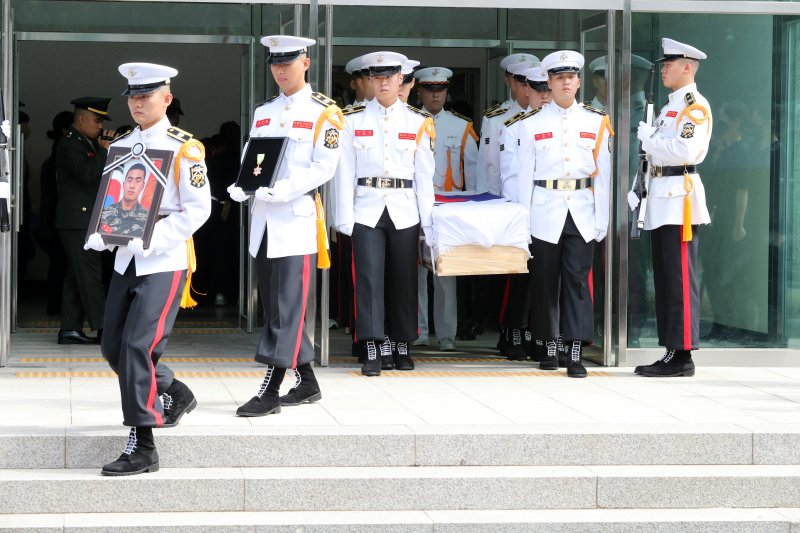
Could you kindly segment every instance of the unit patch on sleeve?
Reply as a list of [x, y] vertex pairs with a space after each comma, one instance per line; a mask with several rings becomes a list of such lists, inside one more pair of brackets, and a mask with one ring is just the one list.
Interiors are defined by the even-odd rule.
[[206, 174], [206, 169], [204, 165], [200, 164], [194, 164], [190, 169], [190, 184], [195, 187], [198, 188], [204, 187], [207, 181]]
[[692, 122], [687, 122], [682, 125], [682, 131], [680, 136], [687, 139], [693, 137], [695, 126]]
[[330, 128], [325, 131], [324, 146], [331, 149], [338, 148], [339, 146], [339, 131], [335, 128]]

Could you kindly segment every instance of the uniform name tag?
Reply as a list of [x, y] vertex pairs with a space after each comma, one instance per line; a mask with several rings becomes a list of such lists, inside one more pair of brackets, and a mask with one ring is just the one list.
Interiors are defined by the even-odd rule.
[[255, 125], [257, 128], [269, 125], [270, 123], [270, 118], [266, 118], [264, 119], [258, 120]]
[[373, 130], [355, 130], [355, 135], [356, 137], [369, 136], [373, 136]]
[[534, 138], [537, 142], [538, 141], [546, 139], [551, 139], [553, 136], [552, 132], [547, 132], [543, 133], [535, 134]]
[[416, 134], [414, 133], [399, 133], [397, 138], [404, 140], [416, 140]]
[[592, 132], [580, 132], [580, 138], [586, 138], [596, 140], [596, 134]]
[[667, 118], [668, 117], [673, 118], [677, 117], [677, 111], [670, 111], [666, 113]]
[[313, 124], [312, 122], [300, 121], [294, 121], [292, 127], [295, 128], [311, 129], [313, 128]]

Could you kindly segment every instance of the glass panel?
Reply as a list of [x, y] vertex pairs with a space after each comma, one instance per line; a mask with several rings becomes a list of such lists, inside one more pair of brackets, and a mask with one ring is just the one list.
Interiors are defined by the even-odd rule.
[[[720, 15], [692, 15], [693, 24], [704, 29], [699, 33], [687, 27], [684, 14], [633, 14], [634, 54], [653, 60], [661, 56], [660, 37], [667, 36], [693, 44], [708, 54], [709, 59], [702, 62], [697, 78], [699, 91], [710, 101], [715, 122], [709, 155], [700, 167], [712, 223], [701, 227], [698, 266], [701, 294], [701, 344], [706, 347], [783, 347], [797, 342], [800, 332], [799, 312], [800, 273], [795, 267], [800, 236], [793, 229], [800, 212], [795, 174], [800, 170], [795, 153], [799, 143], [796, 103], [800, 97], [795, 56], [800, 39], [798, 22], [787, 17]], [[653, 347], [657, 345], [653, 287], [647, 231], [640, 241], [631, 241], [629, 285], [629, 346]], [[656, 102], [664, 102], [669, 91], [662, 86], [657, 88]], [[632, 122], [639, 122], [641, 111], [632, 110]]]
[[585, 12], [564, 10], [543, 10], [537, 9], [533, 10], [511, 9], [508, 13], [508, 39], [520, 40], [555, 41], [571, 41], [577, 43], [580, 37], [580, 20], [585, 16]]
[[[334, 12], [334, 20], [335, 36], [340, 37], [390, 36], [396, 38], [486, 39], [498, 39], [498, 28], [496, 10], [469, 8], [452, 9], [448, 8], [425, 8], [337, 6]], [[390, 35], [385, 31], [391, 27]]]
[[228, 34], [233, 35], [249, 35], [251, 30], [250, 21], [251, 7], [245, 4], [182, 3], [148, 2], [107, 2], [60, 0], [13, 0], [15, 14], [15, 30], [20, 31], [61, 31], [95, 33], [142, 33], [147, 34], [174, 33], [198, 35]]

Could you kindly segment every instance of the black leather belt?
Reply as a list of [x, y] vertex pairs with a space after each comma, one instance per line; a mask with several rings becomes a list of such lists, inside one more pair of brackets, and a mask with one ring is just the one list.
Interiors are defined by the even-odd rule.
[[390, 178], [378, 177], [370, 177], [368, 178], [358, 178], [357, 183], [359, 185], [369, 187], [391, 189], [396, 189], [413, 188], [413, 180], [409, 179]]
[[686, 172], [691, 174], [696, 172], [696, 165], [687, 165], [683, 166], [651, 166], [650, 168], [651, 176], [656, 177], [681, 176]]
[[535, 180], [534, 185], [545, 188], [550, 189], [564, 191], [573, 191], [588, 188], [592, 186], [593, 178], [566, 179], [562, 178], [563, 179], [551, 180]]

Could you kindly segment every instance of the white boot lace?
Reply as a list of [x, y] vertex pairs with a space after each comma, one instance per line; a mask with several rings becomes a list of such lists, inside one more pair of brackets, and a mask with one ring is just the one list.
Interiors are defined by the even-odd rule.
[[164, 410], [166, 410], [171, 409], [173, 402], [171, 395], [170, 395], [165, 392], [161, 395], [161, 399]]
[[367, 354], [368, 360], [372, 361], [377, 359], [377, 351], [376, 344], [374, 340], [366, 341]]
[[392, 353], [392, 348], [390, 338], [386, 335], [384, 342], [380, 345], [380, 349], [381, 357], [391, 357]]
[[574, 363], [580, 363], [581, 355], [581, 341], [573, 341], [571, 349], [571, 361]]
[[266, 391], [269, 384], [274, 370], [274, 366], [268, 366], [266, 371], [265, 376], [259, 388], [257, 395], [258, 399], [262, 397]]
[[127, 455], [131, 455], [135, 450], [137, 446], [138, 442], [137, 437], [136, 427], [132, 427], [130, 430], [128, 440], [124, 450], [123, 454]]
[[404, 356], [408, 356], [408, 343], [406, 342], [397, 342], [397, 347], [398, 355]]

